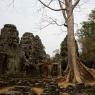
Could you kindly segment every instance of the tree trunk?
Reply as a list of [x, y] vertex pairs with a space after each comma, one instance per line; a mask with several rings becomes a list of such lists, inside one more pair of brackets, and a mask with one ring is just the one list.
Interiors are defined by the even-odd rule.
[[[71, 82], [76, 82], [81, 83], [82, 81], [80, 77], [80, 75], [77, 64], [76, 57], [75, 41], [74, 32], [74, 20], [73, 13], [72, 4], [72, 0], [65, 0], [67, 12], [66, 11], [67, 15], [67, 25], [68, 37], [67, 41], [68, 53], [68, 64], [70, 68], [69, 73], [69, 79], [68, 77], [69, 80], [67, 81], [70, 81], [70, 79], [73, 81]], [[70, 78], [74, 78], [72, 79]]]
[[[68, 34], [67, 32], [68, 36], [67, 40], [68, 56], [68, 64], [67, 68], [65, 72], [65, 77], [64, 75], [63, 82], [65, 79], [65, 81], [73, 83], [83, 83], [81, 82], [85, 83], [85, 81], [89, 81], [94, 80], [95, 82], [95, 70], [91, 70], [89, 69], [81, 63], [82, 62], [78, 59], [76, 51], [75, 39], [74, 32], [74, 21], [73, 10], [79, 2], [81, 0], [75, 0], [77, 1], [73, 4], [75, 5], [71, 5], [74, 3], [72, 2], [73, 0], [63, 0], [63, 2], [65, 1], [65, 4], [64, 4], [66, 8], [63, 10], [61, 10], [64, 18], [65, 18], [66, 22], [67, 25], [64, 26], [67, 26], [67, 30]], [[39, 0], [44, 6], [52, 10], [57, 11], [59, 10], [53, 9], [45, 4], [40, 0]], [[60, 0], [59, 1], [60, 9], [63, 9], [63, 4], [60, 3]]]

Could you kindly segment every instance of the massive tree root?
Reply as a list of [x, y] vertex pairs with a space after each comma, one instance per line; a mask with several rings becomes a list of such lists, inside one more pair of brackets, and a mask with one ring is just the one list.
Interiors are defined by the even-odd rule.
[[81, 62], [79, 58], [77, 58], [77, 67], [79, 74], [80, 75], [76, 77], [79, 77], [81, 80], [81, 82], [79, 82], [76, 78], [74, 73], [74, 69], [73, 66], [69, 65], [68, 65], [63, 78], [60, 80], [64, 82], [76, 83], [84, 83], [95, 82], [95, 70], [93, 69], [91, 69], [87, 67]]
[[[81, 83], [85, 83], [93, 81], [95, 81], [95, 70], [93, 69], [91, 69], [82, 64], [82, 63], [79, 59], [78, 57], [77, 60], [77, 69], [79, 73], [80, 76], [77, 77], [80, 77], [81, 81]], [[70, 67], [69, 69], [69, 73], [67, 75], [66, 79], [69, 83], [70, 82], [78, 83], [78, 82], [75, 78], [75, 77], [74, 73], [73, 68]]]

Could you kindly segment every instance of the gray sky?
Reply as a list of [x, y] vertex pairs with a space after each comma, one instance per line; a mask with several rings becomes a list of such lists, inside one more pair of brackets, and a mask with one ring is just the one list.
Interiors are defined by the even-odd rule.
[[[61, 42], [64, 38], [66, 34], [66, 30], [63, 26], [62, 28], [55, 25], [49, 25], [48, 27], [44, 28], [43, 27], [47, 25], [48, 25], [46, 14], [48, 16], [54, 17], [52, 18], [57, 18], [58, 22], [63, 23], [64, 21], [62, 17], [61, 16], [60, 12], [58, 13], [51, 11], [47, 9], [43, 10], [44, 9], [39, 9], [42, 7], [37, 0], [15, 0], [14, 4], [13, 5], [12, 0], [0, 0], [0, 29], [2, 28], [4, 24], [12, 24], [16, 25], [19, 32], [19, 36], [21, 37], [23, 33], [28, 32], [30, 32], [34, 34], [35, 35], [39, 35], [42, 40], [43, 43], [46, 49], [46, 52], [50, 54], [50, 55], [54, 55], [53, 54], [52, 52], [56, 49], [60, 48], [60, 44]], [[81, 27], [80, 23], [83, 21], [87, 20], [88, 15], [91, 11], [91, 10], [95, 8], [95, 0], [81, 0], [80, 4], [78, 6], [75, 10], [74, 14], [75, 18], [75, 23], [78, 23], [76, 24], [75, 25], [75, 29], [79, 29]], [[53, 6], [56, 6], [56, 4], [54, 3], [55, 5]], [[44, 29], [41, 29], [42, 28]]]

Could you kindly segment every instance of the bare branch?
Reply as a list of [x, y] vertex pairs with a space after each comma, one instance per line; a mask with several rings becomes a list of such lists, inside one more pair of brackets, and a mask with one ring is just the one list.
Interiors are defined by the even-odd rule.
[[[65, 20], [65, 22], [67, 18], [65, 12], [67, 10], [62, 10], [62, 13]], [[61, 9], [63, 9], [63, 7], [60, 1], [61, 0], [58, 0], [59, 4]]]
[[[62, 10], [62, 13], [65, 20], [65, 23], [66, 23], [67, 20], [66, 13], [65, 11], [67, 10]], [[60, 0], [58, 0], [59, 4], [61, 9], [63, 9], [63, 7]], [[64, 27], [65, 25], [64, 23]]]
[[65, 4], [63, 1], [59, 0], [61, 3]]
[[48, 5], [49, 6], [52, 2], [54, 0], [51, 0]]
[[67, 10], [63, 8], [64, 9], [54, 9], [50, 7], [44, 3], [40, 0], [38, 1], [46, 7], [54, 11], [58, 11]]
[[80, 1], [81, 0], [76, 0], [76, 1], [73, 6], [73, 10], [75, 8]]
[[45, 26], [39, 29], [41, 30], [51, 25], [52, 24], [54, 23], [51, 22]]
[[52, 21], [48, 21], [47, 20], [48, 24], [39, 29], [41, 30], [51, 25], [56, 24], [58, 26], [63, 26], [65, 24], [59, 24], [56, 19], [53, 19], [52, 17], [46, 16], [49, 18], [46, 18], [51, 20]]
[[58, 22], [52, 18], [50, 16], [49, 19], [51, 19], [54, 23], [52, 24], [56, 24], [58, 26], [63, 26], [65, 24], [58, 24]]

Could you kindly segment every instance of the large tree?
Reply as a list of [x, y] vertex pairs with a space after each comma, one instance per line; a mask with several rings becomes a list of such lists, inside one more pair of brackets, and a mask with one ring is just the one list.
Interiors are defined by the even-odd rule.
[[[89, 80], [95, 79], [93, 77], [93, 75], [91, 75], [89, 71], [79, 62], [80, 61], [76, 59], [78, 59], [76, 54], [75, 43], [74, 28], [74, 19], [73, 12], [75, 8], [80, 1], [81, 0], [62, 0], [64, 1], [60, 0], [57, 0], [60, 7], [59, 9], [55, 9], [50, 6], [49, 6], [52, 1], [53, 3], [53, 0], [50, 1], [49, 4], [45, 4], [43, 1], [39, 0], [44, 6], [54, 11], [61, 11], [63, 16], [65, 19], [65, 24], [64, 24], [67, 28], [68, 39], [67, 40], [68, 56], [68, 69], [65, 71], [69, 73], [66, 75], [66, 81], [69, 82], [80, 83], [84, 82], [85, 79], [86, 81], [86, 77], [84, 76], [88, 76], [89, 78]], [[80, 70], [81, 68], [81, 72]]]
[[[64, 71], [66, 67], [67, 65], [67, 60], [68, 62], [67, 58], [68, 60], [68, 55], [67, 42], [67, 36], [68, 38], [67, 34], [66, 36], [62, 42], [61, 41], [60, 48], [60, 60]], [[77, 41], [75, 39], [75, 43], [77, 56], [79, 56], [78, 48]]]

